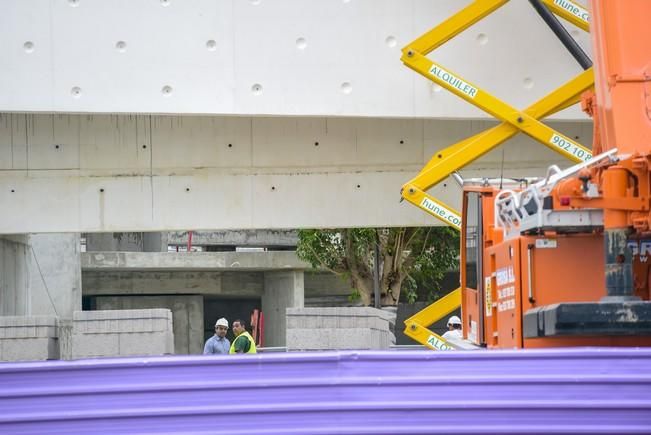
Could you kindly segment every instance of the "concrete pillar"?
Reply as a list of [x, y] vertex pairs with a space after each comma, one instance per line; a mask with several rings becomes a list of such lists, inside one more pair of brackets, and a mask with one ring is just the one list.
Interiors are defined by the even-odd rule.
[[25, 235], [17, 236], [5, 236], [0, 238], [0, 316], [25, 316], [30, 314], [29, 281], [29, 257], [30, 253], [29, 236]]
[[303, 271], [274, 271], [264, 273], [264, 292], [262, 298], [262, 310], [264, 314], [265, 324], [264, 338], [266, 347], [285, 346], [286, 342], [286, 308], [300, 308], [304, 307], [304, 275]]
[[53, 315], [63, 318], [72, 318], [73, 312], [81, 310], [82, 300], [81, 275], [80, 238], [79, 232], [71, 234], [36, 234], [30, 235], [29, 270], [31, 309], [30, 315]]
[[143, 233], [143, 252], [168, 252], [168, 232], [152, 232], [150, 233]]

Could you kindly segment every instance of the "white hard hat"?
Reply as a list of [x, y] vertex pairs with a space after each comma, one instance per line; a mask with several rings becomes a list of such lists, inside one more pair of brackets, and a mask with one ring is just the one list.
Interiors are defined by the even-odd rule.
[[451, 325], [461, 325], [462, 323], [461, 319], [457, 316], [451, 316], [448, 321], [447, 324], [448, 328]]
[[224, 318], [219, 318], [221, 319], [218, 319], [215, 325], [215, 327], [219, 326], [223, 326], [227, 328], [229, 327], [228, 321]]

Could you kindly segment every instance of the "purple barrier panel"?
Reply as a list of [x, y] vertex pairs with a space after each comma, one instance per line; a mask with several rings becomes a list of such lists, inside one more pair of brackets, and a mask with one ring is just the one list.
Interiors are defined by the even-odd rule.
[[0, 434], [93, 433], [185, 434], [198, 433], [326, 434], [507, 433], [602, 434], [651, 433], [651, 349], [589, 348], [519, 351], [431, 352], [337, 352], [269, 354], [234, 356], [186, 356], [86, 360], [0, 364]]

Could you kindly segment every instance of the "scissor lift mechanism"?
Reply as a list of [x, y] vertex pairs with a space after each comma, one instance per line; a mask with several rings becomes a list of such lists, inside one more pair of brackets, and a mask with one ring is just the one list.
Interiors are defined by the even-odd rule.
[[[401, 59], [405, 65], [444, 88], [502, 121], [498, 126], [486, 130], [439, 151], [425, 166], [418, 175], [403, 186], [401, 192], [403, 198], [452, 227], [461, 230], [462, 217], [459, 212], [428, 194], [427, 191], [454, 172], [464, 167], [519, 133], [524, 133], [574, 162], [583, 162], [592, 158], [592, 152], [581, 144], [542, 123], [541, 120], [581, 101], [581, 94], [594, 87], [593, 69], [589, 68], [524, 110], [518, 110], [425, 56], [508, 2], [510, 0], [476, 0], [468, 6], [404, 47]], [[449, 350], [455, 347], [427, 328], [431, 325], [461, 306], [461, 289], [459, 288], [405, 321], [405, 334], [418, 342], [435, 350]], [[541, 0], [550, 11], [585, 31], [589, 32], [589, 15], [586, 9], [570, 0]]]

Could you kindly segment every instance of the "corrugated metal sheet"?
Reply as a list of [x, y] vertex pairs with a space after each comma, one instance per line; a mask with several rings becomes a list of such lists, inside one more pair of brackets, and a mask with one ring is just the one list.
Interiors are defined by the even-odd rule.
[[651, 433], [651, 349], [570, 349], [566, 350], [464, 352], [342, 352], [271, 354], [252, 356], [140, 358], [0, 364], [0, 434], [109, 433], [175, 434], [180, 433], [348, 434], [447, 433], [464, 434], [487, 433], [583, 433], [600, 434]]

